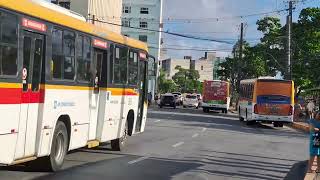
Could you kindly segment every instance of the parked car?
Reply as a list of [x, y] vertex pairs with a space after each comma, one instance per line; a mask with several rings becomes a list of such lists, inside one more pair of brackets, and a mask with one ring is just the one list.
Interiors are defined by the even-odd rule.
[[181, 105], [182, 102], [181, 101], [179, 95], [175, 94], [173, 94], [175, 98], [175, 101], [177, 106]]
[[173, 107], [175, 110], [176, 106], [176, 102], [175, 98], [173, 94], [165, 94], [161, 96], [159, 106], [161, 108], [165, 106]]
[[179, 92], [172, 92], [173, 96], [174, 94], [176, 98], [177, 105], [182, 105], [183, 103], [183, 97], [181, 93]]
[[197, 95], [193, 94], [187, 94], [183, 101], [183, 106], [184, 108], [188, 107], [192, 107], [199, 108], [199, 101]]

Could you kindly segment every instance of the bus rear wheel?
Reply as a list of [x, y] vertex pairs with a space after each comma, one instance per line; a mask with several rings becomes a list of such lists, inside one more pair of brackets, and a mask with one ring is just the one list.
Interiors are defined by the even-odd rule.
[[69, 141], [67, 129], [65, 123], [61, 121], [58, 121], [54, 132], [52, 142], [50, 155], [47, 157], [40, 158], [38, 162], [36, 162], [39, 167], [43, 170], [48, 171], [53, 171], [53, 172], [57, 171], [62, 168], [64, 161], [64, 159], [67, 153], [68, 149], [68, 145]]
[[114, 151], [119, 151], [123, 150], [124, 146], [125, 147], [128, 137], [128, 124], [127, 121], [124, 129], [124, 133], [122, 137], [114, 140], [111, 140], [111, 149]]

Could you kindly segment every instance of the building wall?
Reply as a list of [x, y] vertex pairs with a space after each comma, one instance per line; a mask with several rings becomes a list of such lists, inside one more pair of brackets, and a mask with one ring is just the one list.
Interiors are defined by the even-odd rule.
[[[122, 14], [122, 0], [70, 0], [71, 2], [70, 9], [81, 14], [85, 17], [91, 19], [93, 14], [94, 15], [96, 16], [94, 17], [100, 20], [109, 22], [117, 24], [121, 24], [120, 18]], [[121, 33], [121, 26], [110, 25], [110, 24], [99, 22], [95, 22], [96, 25], [102, 27], [106, 28], [112, 31], [117, 33]], [[91, 16], [88, 15], [90, 14]]]
[[208, 59], [204, 59], [206, 60], [199, 60], [195, 61], [195, 70], [197, 70], [198, 71], [200, 76], [199, 81], [203, 82], [205, 80], [213, 80], [213, 61]]
[[[162, 21], [162, 0], [123, 0], [123, 9], [130, 8], [130, 11], [128, 12], [123, 11], [121, 20], [123, 25], [125, 24], [124, 21], [130, 22], [130, 27], [136, 27], [140, 28], [140, 22], [147, 22], [147, 26], [146, 29], [160, 30], [162, 29], [160, 25]], [[135, 39], [142, 40], [138, 37], [147, 36], [147, 41], [144, 41], [148, 44], [149, 50], [149, 54], [156, 58], [157, 65], [160, 55], [160, 43], [161, 33], [149, 31], [141, 29], [134, 29], [126, 27], [122, 27], [122, 34], [130, 37]], [[153, 77], [149, 76], [148, 91], [154, 93], [156, 88], [156, 78], [154, 75]], [[141, 14], [141, 8], [148, 8], [148, 14]], [[149, 67], [154, 66], [153, 64], [149, 63]], [[158, 75], [158, 71], [156, 74]]]
[[162, 69], [166, 74], [167, 79], [172, 79], [172, 77], [179, 71], [175, 69], [178, 66], [180, 66], [185, 69], [189, 69], [190, 67], [190, 60], [188, 59], [165, 59], [167, 60], [162, 60]]

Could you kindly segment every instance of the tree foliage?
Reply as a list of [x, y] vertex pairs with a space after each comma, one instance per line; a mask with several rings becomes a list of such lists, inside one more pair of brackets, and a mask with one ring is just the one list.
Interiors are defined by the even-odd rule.
[[[265, 17], [257, 21], [257, 30], [261, 32], [263, 35], [259, 43], [252, 46], [245, 42], [243, 46], [243, 57], [241, 63], [239, 59], [239, 42], [236, 43], [233, 50], [234, 58], [226, 58], [226, 62], [221, 63], [222, 69], [218, 71], [218, 74], [224, 78], [230, 80], [234, 87], [234, 90], [238, 91], [239, 81], [243, 79], [254, 78], [261, 76], [274, 76], [280, 73], [285, 77], [288, 77], [288, 70], [286, 48], [287, 47], [286, 26], [281, 26], [280, 19], [273, 17]], [[293, 24], [292, 37], [292, 77], [296, 85], [301, 89], [303, 89], [320, 86], [320, 8], [306, 8], [301, 11], [298, 21]]]
[[186, 92], [194, 92], [194, 91], [198, 92], [202, 92], [202, 83], [199, 81], [198, 80], [200, 77], [199, 73], [197, 70], [189, 69], [185, 69], [180, 66], [178, 66], [174, 69], [178, 70], [178, 71], [172, 78], [176, 85], [177, 85], [181, 92], [185, 93]]
[[161, 69], [160, 74], [158, 78], [159, 92], [159, 93], [164, 94], [162, 93], [172, 92], [177, 90], [176, 84], [171, 80], [166, 79], [166, 75], [164, 71], [162, 70]]

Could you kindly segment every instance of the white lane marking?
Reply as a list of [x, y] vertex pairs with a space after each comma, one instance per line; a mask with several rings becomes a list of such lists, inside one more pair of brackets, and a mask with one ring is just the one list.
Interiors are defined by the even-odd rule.
[[187, 116], [200, 117], [207, 117], [221, 119], [236, 120], [238, 120], [238, 117], [237, 116], [233, 117], [217, 116], [213, 115], [201, 114], [183, 113], [175, 112], [169, 112], [159, 111], [149, 110], [148, 113], [153, 114], [161, 114], [174, 115], [172, 114], [177, 115], [183, 115]]
[[156, 120], [155, 123], [162, 121], [160, 120]]
[[194, 138], [198, 136], [200, 134], [196, 133], [191, 137]]
[[184, 144], [184, 142], [181, 142], [177, 143], [171, 146], [175, 148]]
[[208, 128], [204, 128], [203, 127], [202, 132], [205, 132], [207, 129]]
[[146, 159], [148, 159], [148, 157], [141, 157], [139, 158], [128, 162], [128, 164], [132, 164], [142, 161]]

